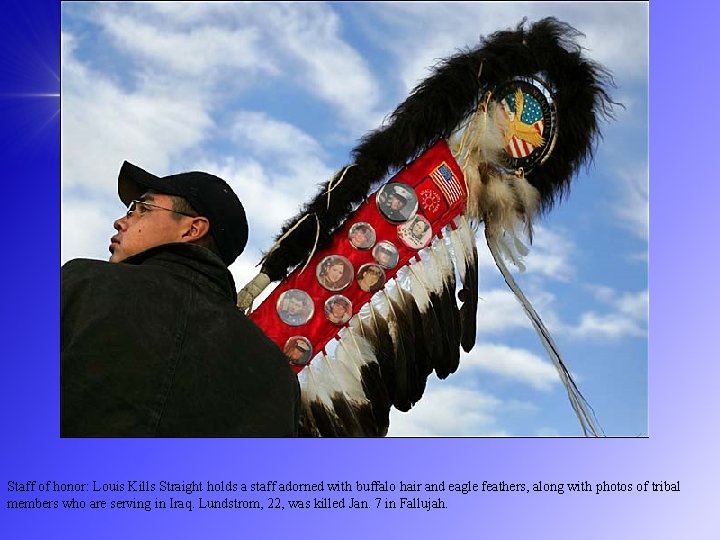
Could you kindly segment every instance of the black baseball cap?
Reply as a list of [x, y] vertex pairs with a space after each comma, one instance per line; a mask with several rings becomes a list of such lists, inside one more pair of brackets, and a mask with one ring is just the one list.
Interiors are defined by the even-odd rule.
[[162, 177], [156, 176], [125, 160], [120, 170], [118, 178], [118, 193], [122, 202], [127, 206], [132, 200], [136, 200], [149, 189], [163, 194], [183, 197], [201, 215], [209, 219], [210, 232], [217, 246], [223, 261], [228, 267], [243, 251], [248, 241], [248, 225], [244, 208], [237, 196], [227, 182], [216, 176], [203, 172], [193, 171]]

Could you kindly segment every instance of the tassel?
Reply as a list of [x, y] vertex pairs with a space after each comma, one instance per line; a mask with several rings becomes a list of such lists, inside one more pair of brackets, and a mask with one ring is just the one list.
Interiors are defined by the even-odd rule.
[[502, 261], [497, 244], [494, 237], [486, 235], [487, 243], [497, 266], [531, 321], [541, 341], [557, 370], [561, 380], [566, 389], [570, 401], [585, 435], [599, 436], [603, 434], [592, 409], [581, 394], [563, 360], [555, 343], [539, 316], [518, 286], [507, 268]]

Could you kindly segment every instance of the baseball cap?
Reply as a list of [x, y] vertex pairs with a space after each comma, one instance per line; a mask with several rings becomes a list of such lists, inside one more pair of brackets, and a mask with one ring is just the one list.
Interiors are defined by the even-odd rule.
[[152, 174], [135, 165], [125, 161], [120, 170], [118, 178], [118, 193], [121, 200], [126, 205], [137, 199], [149, 189], [163, 194], [183, 197], [201, 215], [209, 219], [210, 233], [216, 244], [223, 262], [229, 267], [243, 251], [248, 241], [248, 225], [244, 208], [237, 196], [227, 182], [216, 176], [203, 172], [195, 171], [160, 177]]
[[411, 194], [409, 190], [401, 185], [398, 184], [394, 185], [391, 184], [393, 188], [393, 193], [390, 193], [406, 202], [411, 198]]

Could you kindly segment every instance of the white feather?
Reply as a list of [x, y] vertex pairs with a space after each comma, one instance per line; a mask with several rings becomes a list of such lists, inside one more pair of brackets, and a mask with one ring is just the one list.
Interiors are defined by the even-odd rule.
[[407, 287], [403, 287], [411, 294], [421, 313], [426, 313], [430, 307], [431, 300], [428, 294], [427, 289], [418, 276], [418, 264], [415, 264], [404, 267], [400, 283], [407, 283]]

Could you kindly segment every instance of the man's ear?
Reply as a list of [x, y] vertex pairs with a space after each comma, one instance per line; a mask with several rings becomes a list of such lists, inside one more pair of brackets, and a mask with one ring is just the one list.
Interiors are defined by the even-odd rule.
[[182, 241], [191, 242], [196, 242], [209, 234], [210, 227], [208, 218], [201, 216], [191, 218], [182, 236]]

